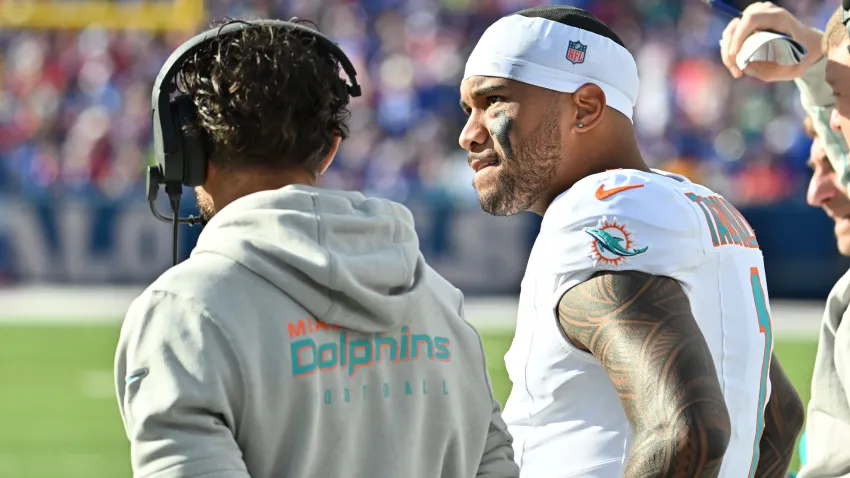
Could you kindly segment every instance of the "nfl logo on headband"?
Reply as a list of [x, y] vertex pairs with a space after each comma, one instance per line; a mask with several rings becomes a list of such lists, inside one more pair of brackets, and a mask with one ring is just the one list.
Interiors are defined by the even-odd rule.
[[579, 64], [584, 62], [587, 46], [583, 44], [579, 41], [571, 41], [570, 40], [566, 58], [572, 63], [575, 64]]
[[525, 16], [521, 13], [509, 15], [500, 19], [487, 28], [467, 60], [463, 81], [475, 76], [504, 78], [563, 93], [573, 93], [587, 83], [597, 84], [605, 94], [606, 105], [631, 119], [633, 115], [639, 87], [639, 80], [636, 62], [617, 35], [588, 13], [573, 7], [555, 7], [547, 6], [527, 10], [535, 14], [541, 12], [565, 21], [572, 21], [602, 33], [597, 33], [564, 23], [539, 16]]

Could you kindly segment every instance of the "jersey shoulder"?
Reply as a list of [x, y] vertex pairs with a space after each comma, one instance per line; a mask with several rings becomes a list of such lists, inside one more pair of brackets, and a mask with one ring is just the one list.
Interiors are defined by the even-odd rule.
[[634, 170], [611, 170], [583, 178], [551, 204], [544, 217], [538, 242], [548, 255], [559, 256], [561, 266], [571, 270], [582, 269], [633, 269], [655, 274], [670, 275], [676, 268], [694, 268], [704, 253], [699, 218], [687, 195], [696, 185], [681, 177]]
[[553, 201], [544, 219], [544, 226], [550, 225], [556, 228], [587, 218], [616, 217], [623, 221], [639, 221], [650, 227], [675, 233], [691, 234], [701, 226], [687, 195], [692, 191], [704, 192], [705, 188], [695, 184], [682, 177], [641, 171], [619, 169], [587, 176], [578, 182], [571, 188]]

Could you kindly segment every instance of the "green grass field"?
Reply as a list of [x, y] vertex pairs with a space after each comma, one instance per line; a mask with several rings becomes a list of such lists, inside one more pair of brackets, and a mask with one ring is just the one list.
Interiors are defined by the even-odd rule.
[[[114, 326], [19, 326], [5, 325], [0, 327], [0, 432], [0, 476], [22, 478], [129, 478], [129, 451], [118, 412], [111, 379], [114, 349], [119, 329]], [[815, 357], [816, 341], [785, 341], [777, 342], [776, 353], [804, 400], [808, 402], [812, 365]], [[490, 334], [484, 336], [495, 393], [503, 404], [511, 385], [504, 370], [503, 357], [510, 344], [511, 334]]]

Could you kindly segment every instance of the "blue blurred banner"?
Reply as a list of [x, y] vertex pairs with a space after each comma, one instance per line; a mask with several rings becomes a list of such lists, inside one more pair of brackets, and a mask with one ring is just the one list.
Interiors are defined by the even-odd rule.
[[128, 205], [85, 202], [80, 201], [28, 202], [18, 199], [0, 199], [0, 275], [14, 282], [26, 282], [113, 283], [148, 282], [170, 266], [171, 239], [169, 226], [154, 219], [145, 202]]
[[[144, 202], [119, 203], [75, 200], [34, 202], [12, 197], [0, 200], [0, 283], [52, 282], [82, 284], [149, 283], [170, 266], [171, 250], [171, 226], [155, 219]], [[491, 217], [477, 210], [440, 208], [437, 202], [411, 202], [423, 252], [429, 263], [467, 294], [514, 294], [518, 292], [528, 255], [539, 227], [539, 218], [531, 213], [513, 217]], [[800, 205], [785, 205], [741, 209], [756, 232], [765, 257], [769, 293], [775, 297], [800, 298], [824, 298], [836, 280], [848, 267], [848, 260], [837, 254], [831, 223], [821, 211]], [[187, 257], [200, 231], [200, 227], [181, 226], [180, 258]], [[184, 207], [183, 215], [194, 213], [194, 203]]]
[[[28, 202], [15, 197], [0, 200], [0, 283], [49, 282], [90, 284], [148, 283], [171, 266], [171, 225], [155, 220], [144, 201], [125, 204], [74, 200], [60, 201]], [[511, 218], [494, 218], [478, 211], [448, 212], [435, 208], [413, 206], [422, 249], [431, 264], [467, 293], [509, 293], [517, 290], [537, 225], [532, 214]], [[180, 258], [187, 257], [201, 229], [181, 226]], [[195, 212], [186, 207], [183, 215]]]

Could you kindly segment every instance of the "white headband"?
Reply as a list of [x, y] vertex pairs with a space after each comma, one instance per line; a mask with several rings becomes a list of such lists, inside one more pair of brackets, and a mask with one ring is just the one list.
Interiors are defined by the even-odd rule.
[[519, 15], [510, 15], [497, 21], [486, 30], [467, 61], [464, 80], [472, 76], [486, 76], [510, 79], [560, 92], [572, 93], [586, 83], [597, 84], [605, 93], [608, 106], [620, 112], [631, 120], [639, 86], [636, 62], [626, 49], [610, 39], [588, 31], [542, 18], [530, 18]]

